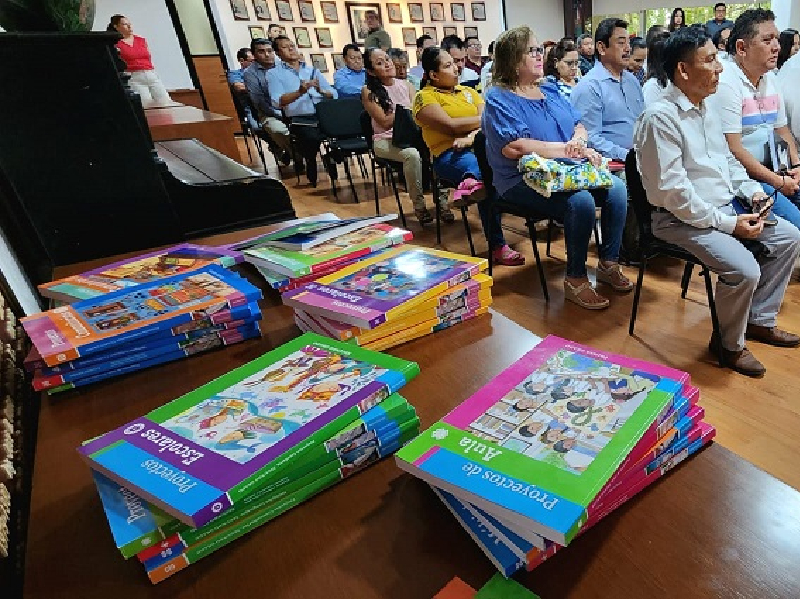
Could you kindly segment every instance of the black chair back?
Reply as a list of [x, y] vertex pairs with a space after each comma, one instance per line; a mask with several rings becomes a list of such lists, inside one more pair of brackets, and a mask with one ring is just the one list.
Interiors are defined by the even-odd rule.
[[360, 98], [344, 98], [319, 102], [315, 107], [320, 130], [325, 137], [336, 139], [345, 139], [362, 137], [361, 114], [364, 110]]
[[359, 116], [359, 121], [362, 134], [366, 141], [368, 148], [371, 153], [373, 152], [373, 138], [374, 132], [371, 117], [367, 111], [362, 109], [362, 110]]
[[473, 149], [475, 155], [481, 172], [482, 181], [488, 192], [493, 186], [493, 172], [489, 164], [486, 149], [486, 139], [483, 131], [479, 131], [474, 138]]
[[652, 238], [651, 213], [653, 208], [647, 199], [646, 191], [643, 186], [640, 173], [639, 173], [635, 150], [631, 149], [628, 154], [625, 161], [625, 166], [628, 194], [637, 219], [640, 236], [640, 240], [647, 240]]

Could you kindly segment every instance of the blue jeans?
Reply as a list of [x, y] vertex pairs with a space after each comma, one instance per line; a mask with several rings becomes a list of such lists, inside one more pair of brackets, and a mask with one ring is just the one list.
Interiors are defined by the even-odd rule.
[[599, 251], [600, 259], [609, 262], [618, 261], [623, 229], [625, 224], [627, 209], [627, 190], [622, 180], [612, 175], [613, 185], [611, 189], [583, 190], [572, 193], [554, 193], [549, 199], [543, 196], [521, 181], [502, 195], [504, 201], [533, 209], [563, 222], [567, 257], [566, 276], [578, 278], [587, 276], [586, 264], [588, 248], [595, 222], [595, 206], [601, 206], [601, 219], [600, 226], [602, 240]]
[[[778, 192], [775, 197], [775, 203], [772, 212], [793, 224], [796, 228], [800, 229], [800, 208], [798, 208], [797, 203], [800, 203], [800, 192], [790, 197]], [[760, 183], [765, 193], [772, 194], [775, 190], [775, 188], [765, 183]]]
[[[477, 180], [482, 180], [482, 175], [475, 154], [470, 150], [463, 150], [449, 149], [433, 159], [433, 167], [438, 176], [458, 184], [463, 179], [469, 176]], [[477, 204], [480, 217], [485, 235], [489, 243], [490, 251], [505, 245], [505, 241], [501, 227], [500, 218], [498, 213], [493, 229], [493, 239], [488, 240], [490, 228], [489, 221], [491, 213], [490, 207], [496, 193], [492, 188], [485, 200]]]

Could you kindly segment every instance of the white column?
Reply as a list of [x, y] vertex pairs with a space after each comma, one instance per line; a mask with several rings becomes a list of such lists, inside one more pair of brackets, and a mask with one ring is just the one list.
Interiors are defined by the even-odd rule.
[[796, 29], [800, 29], [800, 0], [772, 0], [771, 7], [776, 16], [776, 25], [780, 31], [790, 27]]

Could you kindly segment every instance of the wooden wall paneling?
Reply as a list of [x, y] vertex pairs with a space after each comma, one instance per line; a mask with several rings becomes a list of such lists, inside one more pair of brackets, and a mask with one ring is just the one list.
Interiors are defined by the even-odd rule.
[[227, 81], [225, 70], [219, 55], [206, 55], [202, 56], [193, 56], [192, 58], [209, 111], [228, 116], [234, 119], [235, 127], [238, 132], [238, 118]]

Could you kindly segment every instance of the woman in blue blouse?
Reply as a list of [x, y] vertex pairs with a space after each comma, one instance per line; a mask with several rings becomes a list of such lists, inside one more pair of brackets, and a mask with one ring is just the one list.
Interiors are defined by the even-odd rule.
[[627, 193], [624, 183], [615, 176], [612, 189], [557, 193], [546, 199], [525, 183], [517, 167], [518, 159], [532, 151], [544, 158], [586, 159], [598, 166], [602, 158], [597, 152], [587, 147], [587, 132], [574, 108], [559, 93], [555, 86], [542, 81], [543, 69], [543, 50], [528, 27], [519, 27], [501, 34], [495, 45], [493, 85], [487, 94], [481, 125], [487, 139], [487, 157], [493, 172], [493, 185], [505, 201], [531, 207], [564, 223], [567, 258], [567, 268], [564, 283], [565, 297], [583, 308], [600, 309], [609, 306], [609, 300], [595, 290], [588, 278], [586, 264], [589, 243], [594, 226], [596, 205], [601, 207], [602, 243], [599, 250], [600, 258], [597, 268], [597, 280], [610, 284], [615, 291], [628, 292], [634, 285], [623, 273], [618, 262], [619, 251], [627, 207]]

